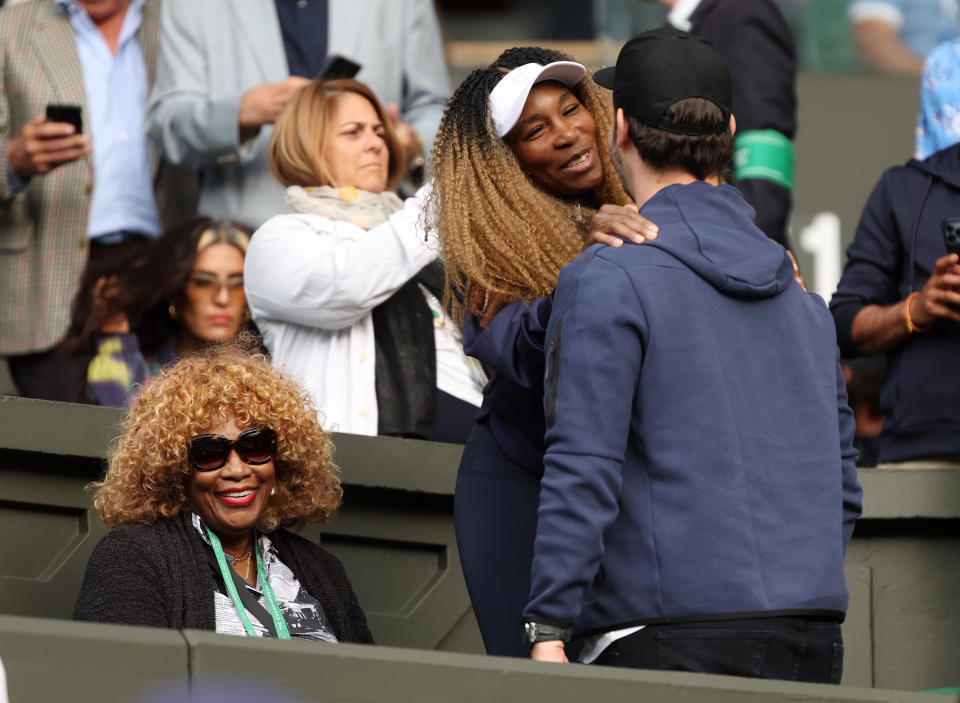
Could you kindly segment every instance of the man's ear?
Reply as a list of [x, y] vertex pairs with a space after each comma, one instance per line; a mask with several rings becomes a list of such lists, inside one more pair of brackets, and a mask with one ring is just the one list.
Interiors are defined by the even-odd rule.
[[615, 147], [624, 148], [630, 143], [629, 128], [624, 112], [622, 108], [617, 108], [615, 116], [616, 128], [616, 142]]
[[735, 136], [736, 132], [736, 121], [735, 117], [731, 112], [729, 124], [731, 136]]

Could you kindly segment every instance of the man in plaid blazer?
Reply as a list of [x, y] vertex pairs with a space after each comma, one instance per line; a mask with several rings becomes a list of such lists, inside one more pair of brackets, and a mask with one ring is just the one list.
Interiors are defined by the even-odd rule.
[[[121, 27], [104, 28], [103, 17], [122, 24], [130, 6], [143, 14], [136, 34], [146, 71], [147, 93], [152, 84], [159, 39], [160, 0], [30, 0], [0, 11], [0, 356], [7, 356], [15, 382], [24, 396], [80, 401], [77, 364], [67, 364], [54, 350], [68, 327], [71, 305], [87, 263], [95, 250], [107, 251], [124, 237], [97, 237], [90, 218], [94, 186], [109, 185], [95, 180], [94, 157], [90, 136], [74, 134], [68, 125], [43, 120], [47, 104], [81, 105], [85, 133], [97, 126], [92, 119], [84, 83], [90, 79], [78, 48], [78, 21], [96, 33], [84, 10], [117, 57]], [[159, 211], [171, 221], [182, 201], [168, 188], [160, 187], [160, 162], [152, 147], [148, 156], [151, 175], [142, 181], [153, 182]], [[164, 182], [170, 182], [169, 168], [164, 167]], [[137, 199], [150, 203], [152, 192]], [[109, 107], [114, 109], [112, 92]]]

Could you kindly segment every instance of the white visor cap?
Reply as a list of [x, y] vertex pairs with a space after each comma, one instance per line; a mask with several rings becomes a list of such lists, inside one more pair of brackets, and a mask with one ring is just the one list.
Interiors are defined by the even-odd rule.
[[572, 87], [586, 76], [586, 68], [579, 63], [567, 61], [559, 61], [543, 65], [535, 63], [529, 63], [512, 70], [503, 77], [491, 92], [489, 99], [492, 123], [498, 137], [502, 138], [516, 125], [532, 87], [536, 84], [544, 81], [555, 80]]

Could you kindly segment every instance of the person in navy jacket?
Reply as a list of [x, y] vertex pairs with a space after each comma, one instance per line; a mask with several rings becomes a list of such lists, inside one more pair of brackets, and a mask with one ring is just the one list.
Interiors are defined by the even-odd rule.
[[445, 111], [431, 159], [434, 175], [428, 222], [440, 238], [448, 287], [445, 298], [453, 318], [463, 323], [463, 351], [482, 362], [491, 373], [481, 407], [463, 452], [456, 483], [454, 514], [460, 561], [486, 650], [492, 655], [526, 657], [529, 652], [518, 635], [527, 598], [544, 446], [543, 393], [544, 336], [559, 270], [583, 249], [585, 241], [621, 242], [619, 235], [641, 242], [656, 232], [655, 225], [637, 215], [613, 169], [606, 144], [612, 113], [606, 93], [586, 76], [586, 69], [561, 52], [534, 47], [506, 49], [490, 66], [475, 70], [456, 90]]
[[960, 144], [935, 153], [923, 161], [914, 160], [885, 172], [869, 197], [848, 253], [848, 261], [830, 305], [835, 320], [840, 348], [845, 356], [886, 354], [888, 376], [880, 395], [880, 407], [886, 419], [879, 438], [878, 463], [943, 461], [956, 465], [960, 459], [960, 412], [957, 405], [960, 377], [953, 369], [960, 350], [960, 256], [946, 247], [948, 239], [960, 246]]
[[581, 660], [607, 665], [839, 683], [842, 666], [841, 624], [849, 601], [842, 562], [861, 508], [861, 490], [856, 478], [853, 416], [847, 404], [832, 319], [822, 299], [798, 285], [788, 253], [754, 226], [752, 210], [738, 190], [721, 182], [732, 157], [735, 121], [730, 112], [730, 80], [727, 65], [707, 42], [671, 28], [643, 33], [624, 46], [615, 68], [600, 70], [594, 80], [614, 90], [613, 159], [627, 190], [641, 206], [640, 213], [660, 225], [660, 237], [641, 246], [591, 246], [561, 272], [547, 333], [545, 411], [547, 430], [530, 598], [524, 613], [524, 634], [535, 660], [565, 661], [563, 643], [572, 633], [584, 641]]

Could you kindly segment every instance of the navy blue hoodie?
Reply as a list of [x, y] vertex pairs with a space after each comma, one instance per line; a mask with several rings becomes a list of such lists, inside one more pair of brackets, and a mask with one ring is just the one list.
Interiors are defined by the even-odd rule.
[[548, 427], [530, 600], [524, 617], [541, 622], [572, 625], [581, 634], [652, 622], [790, 614], [827, 614], [841, 619], [849, 600], [842, 562], [861, 505], [853, 445], [854, 424], [846, 399], [831, 316], [821, 298], [801, 290], [783, 248], [765, 237], [753, 223], [753, 211], [735, 188], [698, 182], [663, 188], [640, 211], [660, 227], [660, 237], [643, 245], [592, 246], [561, 272], [548, 332], [545, 408]]
[[[941, 220], [960, 217], [960, 145], [936, 153], [923, 162], [914, 160], [885, 172], [868, 199], [848, 254], [848, 261], [830, 307], [835, 319], [839, 344], [844, 356], [854, 357], [860, 353], [851, 336], [852, 322], [862, 308], [870, 304], [889, 305], [905, 299], [911, 291], [920, 291], [934, 270], [936, 260], [948, 254], [941, 231]], [[880, 435], [879, 462], [901, 461], [942, 454], [960, 454], [960, 373], [956, 372], [960, 354], [960, 323], [939, 318], [928, 333], [912, 335], [905, 343], [888, 352], [888, 377], [879, 399], [887, 420]]]

